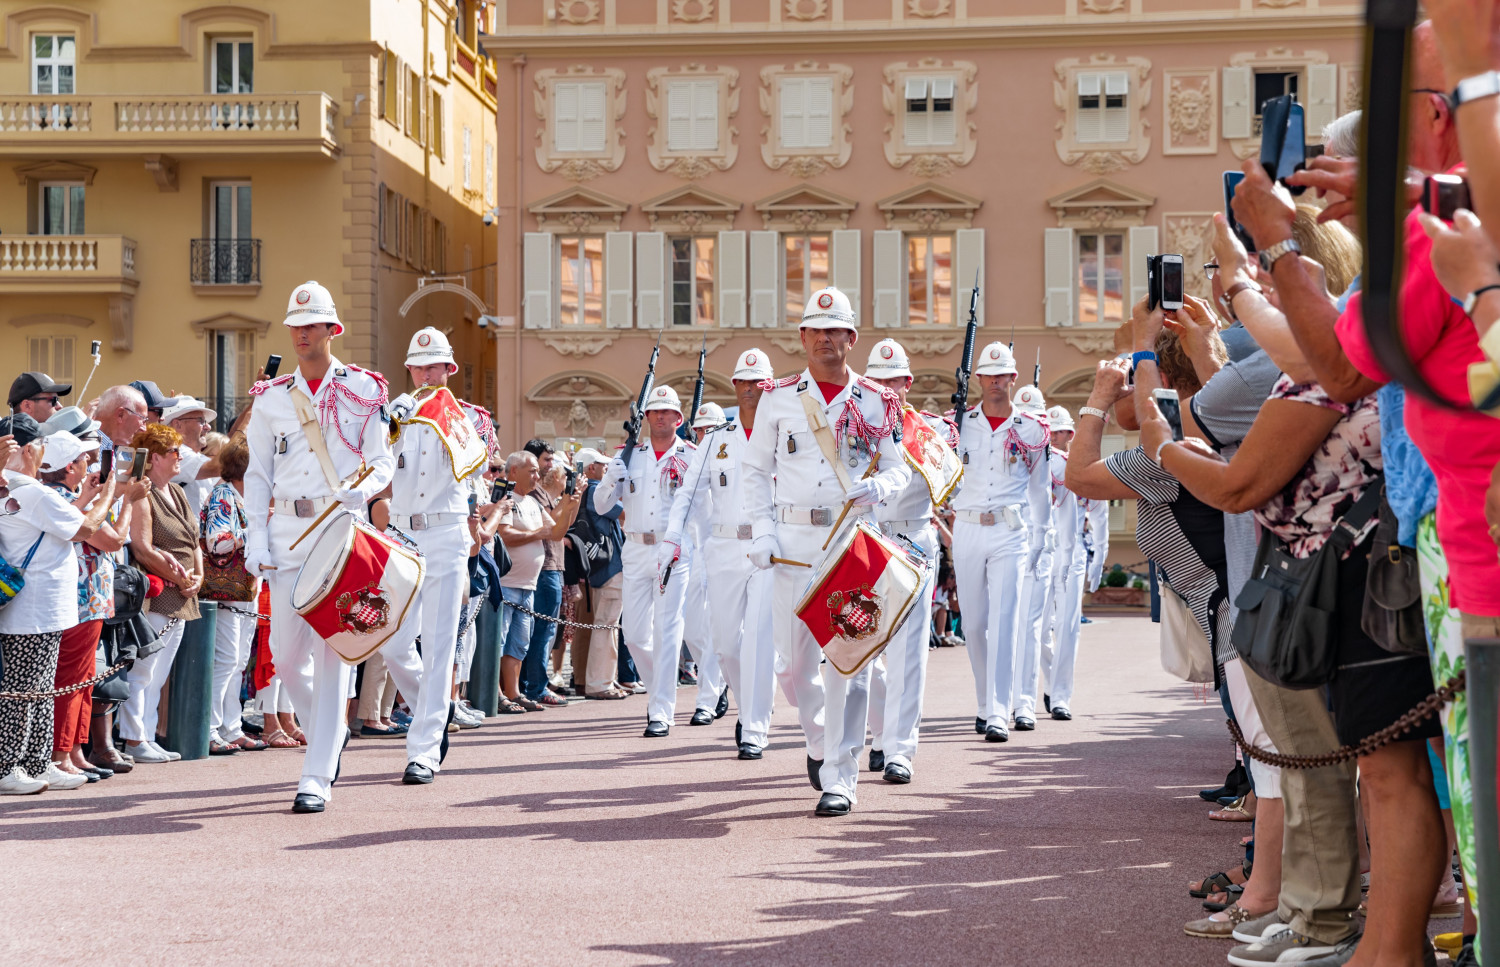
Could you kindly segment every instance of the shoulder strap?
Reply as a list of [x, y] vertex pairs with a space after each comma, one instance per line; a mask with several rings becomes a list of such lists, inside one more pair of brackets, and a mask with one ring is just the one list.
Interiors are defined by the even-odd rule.
[[1335, 524], [1333, 532], [1327, 544], [1336, 546], [1341, 559], [1365, 526], [1378, 512], [1384, 490], [1384, 479], [1382, 475], [1369, 482], [1362, 496], [1350, 510]]
[[317, 458], [326, 480], [332, 491], [337, 493], [343, 484], [334, 467], [319, 423], [309, 398], [299, 387], [293, 385], [290, 389], [290, 394], [300, 424], [308, 441], [309, 446]]
[[35, 553], [38, 549], [40, 544], [45, 536], [45, 533], [39, 535], [37, 539], [30, 548], [21, 566], [23, 572], [29, 565]]
[[846, 492], [853, 486], [847, 470], [837, 455], [837, 448], [832, 428], [821, 405], [813, 400], [811, 389], [798, 394], [807, 418], [811, 430], [825, 459], [833, 469], [841, 487]]

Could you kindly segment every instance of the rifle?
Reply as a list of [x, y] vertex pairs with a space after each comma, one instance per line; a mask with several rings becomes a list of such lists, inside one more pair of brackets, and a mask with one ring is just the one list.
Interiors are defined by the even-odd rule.
[[658, 337], [649, 360], [647, 369], [637, 401], [632, 405], [628, 419], [624, 424], [626, 437], [621, 458], [624, 464], [628, 467], [637, 444], [643, 418], [644, 408], [654, 384], [654, 372], [659, 357], [661, 336], [663, 330], [659, 330]]
[[1034, 373], [1033, 386], [1040, 392], [1040, 347], [1038, 347], [1036, 361], [1034, 369]]
[[706, 331], [705, 331], [698, 364], [698, 371], [693, 393], [691, 406], [681, 429], [682, 438], [692, 443], [692, 424], [703, 401], [705, 382], [704, 376], [706, 359]]
[[955, 373], [956, 389], [951, 398], [955, 408], [955, 419], [961, 422], [966, 406], [978, 325], [977, 320], [977, 300], [979, 292], [979, 271], [976, 267], [976, 277], [971, 296], [968, 319], [960, 364]]

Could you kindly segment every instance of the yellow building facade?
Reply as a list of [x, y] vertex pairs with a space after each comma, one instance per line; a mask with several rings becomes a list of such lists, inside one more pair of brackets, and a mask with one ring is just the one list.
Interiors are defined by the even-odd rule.
[[186, 0], [106, 1], [86, 4], [9, 4], [0, 27], [0, 161], [15, 178], [0, 180], [0, 352], [9, 374], [32, 368], [75, 383], [75, 398], [92, 368], [90, 344], [101, 343], [101, 360], [87, 395], [114, 383], [150, 378], [169, 392], [194, 394], [229, 415], [244, 405], [251, 380], [270, 353], [291, 357], [282, 321], [290, 291], [313, 278], [330, 288], [348, 331], [334, 348], [341, 359], [382, 370], [401, 389], [401, 365], [410, 334], [428, 323], [449, 330], [463, 364], [455, 389], [476, 400], [494, 380], [493, 355], [477, 322], [494, 299], [492, 236], [482, 222], [494, 189], [496, 74], [476, 45], [486, 22], [478, 3], [435, 0], [325, 0], [320, 3], [205, 5]]

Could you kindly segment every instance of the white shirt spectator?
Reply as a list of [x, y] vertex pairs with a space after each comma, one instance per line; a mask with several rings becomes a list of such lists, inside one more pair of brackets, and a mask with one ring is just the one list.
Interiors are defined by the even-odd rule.
[[172, 482], [182, 486], [189, 505], [195, 517], [201, 514], [204, 503], [218, 478], [198, 479], [198, 474], [202, 468], [211, 458], [204, 454], [196, 452], [184, 444], [179, 449], [181, 468], [178, 474], [172, 478]]
[[25, 570], [25, 584], [18, 595], [0, 610], [0, 633], [14, 635], [40, 634], [64, 631], [78, 623], [78, 568], [72, 538], [83, 524], [83, 514], [46, 485], [17, 471], [4, 471], [3, 477], [8, 495], [0, 497], [0, 554], [11, 564], [20, 569], [34, 543], [38, 546]]
[[[512, 562], [511, 568], [501, 579], [501, 586], [521, 590], [535, 590], [545, 555], [544, 542], [539, 538], [518, 546], [506, 546]], [[508, 523], [523, 531], [540, 529], [544, 523], [542, 509], [538, 501], [529, 494], [515, 499], [515, 508]]]

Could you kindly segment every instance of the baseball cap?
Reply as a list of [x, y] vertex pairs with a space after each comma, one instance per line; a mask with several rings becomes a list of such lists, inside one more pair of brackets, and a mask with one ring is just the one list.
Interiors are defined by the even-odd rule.
[[72, 391], [72, 384], [55, 383], [45, 372], [23, 372], [13, 381], [8, 394], [8, 405], [13, 408], [23, 401], [42, 394], [68, 395]]
[[174, 397], [165, 396], [154, 381], [138, 380], [128, 384], [133, 388], [140, 392], [145, 399], [148, 410], [166, 410], [177, 401]]
[[17, 444], [24, 446], [40, 438], [42, 433], [40, 424], [26, 413], [15, 413], [0, 419], [0, 436], [12, 435]]
[[99, 449], [100, 443], [83, 441], [66, 430], [60, 430], [47, 436], [43, 456], [40, 466], [41, 471], [50, 472], [64, 469], [81, 455]]
[[585, 447], [577, 451], [573, 456], [574, 464], [577, 469], [582, 470], [596, 463], [608, 463], [608, 459], [596, 449]]

